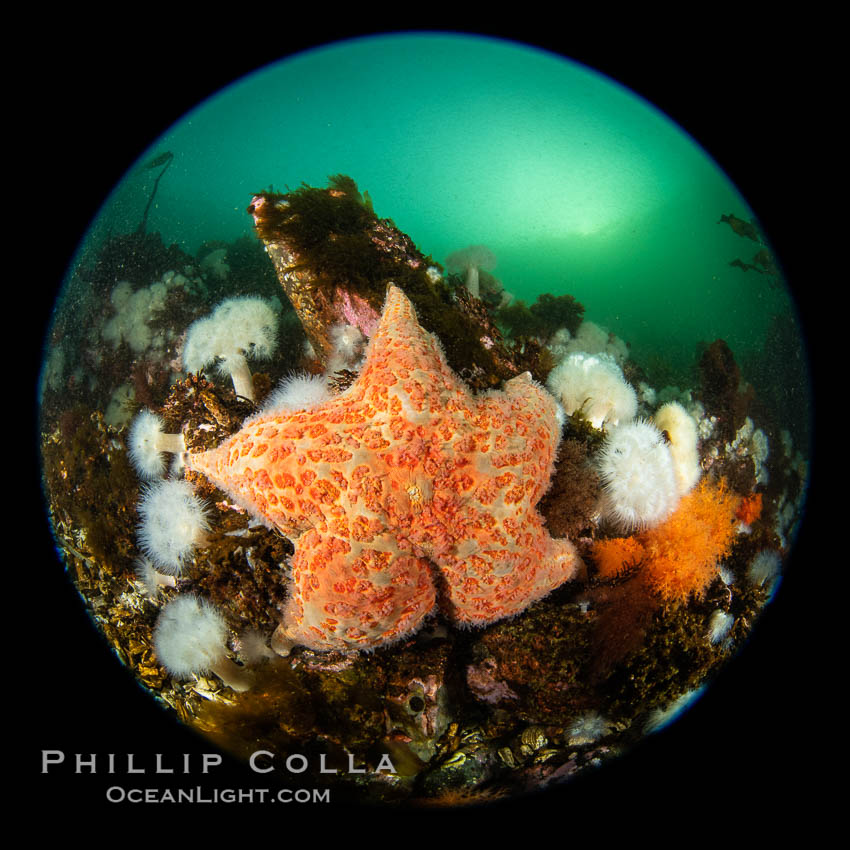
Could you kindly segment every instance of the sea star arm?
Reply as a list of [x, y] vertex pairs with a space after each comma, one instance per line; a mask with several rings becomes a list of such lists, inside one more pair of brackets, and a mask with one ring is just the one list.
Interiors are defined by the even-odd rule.
[[480, 626], [520, 613], [530, 604], [544, 597], [554, 588], [576, 576], [581, 562], [573, 546], [567, 539], [552, 539], [541, 524], [537, 523], [522, 534], [522, 546], [509, 547], [493, 538], [490, 545], [478, 544], [475, 551], [464, 557], [445, 555], [442, 573], [445, 580], [442, 589], [453, 620], [461, 625]]
[[305, 645], [317, 650], [368, 649], [391, 642], [415, 631], [435, 606], [436, 593], [428, 561], [400, 548], [393, 534], [388, 531], [371, 536], [368, 543], [343, 538], [311, 529], [298, 539], [293, 564], [293, 580], [278, 639], [284, 635], [293, 643]]

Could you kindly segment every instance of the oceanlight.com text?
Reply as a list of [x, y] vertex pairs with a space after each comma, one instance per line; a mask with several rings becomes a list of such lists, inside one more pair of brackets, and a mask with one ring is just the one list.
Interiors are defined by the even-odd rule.
[[199, 787], [175, 789], [163, 788], [125, 788], [121, 786], [112, 786], [106, 790], [106, 801], [113, 803], [176, 803], [180, 804], [231, 803], [252, 804], [275, 803], [330, 803], [330, 789], [287, 788], [274, 790], [265, 788], [251, 789], [235, 789], [231, 788], [213, 789]]

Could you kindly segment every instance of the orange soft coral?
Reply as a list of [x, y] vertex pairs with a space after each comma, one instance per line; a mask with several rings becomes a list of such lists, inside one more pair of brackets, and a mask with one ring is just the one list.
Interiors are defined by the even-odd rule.
[[594, 558], [601, 579], [613, 579], [642, 562], [645, 556], [644, 546], [638, 535], [627, 538], [615, 538], [597, 541], [594, 548]]
[[647, 559], [644, 579], [654, 591], [666, 599], [687, 599], [691, 594], [700, 597], [717, 574], [717, 562], [729, 553], [736, 531], [734, 520], [740, 498], [726, 489], [722, 480], [718, 486], [706, 482], [683, 498], [674, 514], [663, 524], [645, 535]]
[[594, 556], [602, 578], [612, 578], [634, 565], [641, 567], [637, 579], [641, 587], [666, 600], [686, 600], [692, 595], [700, 597], [717, 574], [717, 562], [729, 552], [736, 533], [735, 518], [741, 499], [727, 489], [724, 482], [713, 484], [704, 480], [695, 490], [683, 497], [673, 515], [661, 525], [632, 537], [599, 541], [594, 548]]

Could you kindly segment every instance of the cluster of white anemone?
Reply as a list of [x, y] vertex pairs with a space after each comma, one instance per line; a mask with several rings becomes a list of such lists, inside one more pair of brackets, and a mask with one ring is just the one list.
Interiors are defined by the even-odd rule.
[[148, 410], [142, 410], [135, 418], [129, 430], [127, 442], [130, 461], [144, 483], [138, 508], [140, 522], [137, 532], [140, 548], [146, 557], [139, 579], [149, 588], [161, 584], [150, 570], [174, 576], [180, 575], [190, 561], [195, 548], [206, 541], [209, 528], [206, 507], [186, 481], [164, 478], [167, 468], [166, 455], [175, 454], [179, 458], [187, 450], [183, 433], [166, 433], [162, 418]]
[[[207, 507], [185, 480], [162, 478], [166, 467], [163, 452], [184, 452], [186, 445], [181, 434], [164, 434], [161, 419], [149, 411], [141, 411], [130, 429], [129, 450], [131, 460], [147, 483], [143, 485], [138, 509], [140, 520], [136, 535], [143, 555], [136, 562], [136, 577], [151, 597], [155, 597], [162, 587], [176, 587], [178, 578], [184, 575], [193, 561], [195, 550], [207, 544], [209, 527]], [[246, 671], [229, 659], [227, 643], [229, 631], [221, 613], [207, 601], [190, 594], [181, 594], [166, 604], [160, 613], [154, 631], [153, 640], [158, 659], [170, 674], [179, 679], [213, 673], [236, 691], [246, 690], [251, 682]]]
[[115, 348], [126, 342], [133, 354], [140, 355], [150, 350], [161, 353], [166, 344], [172, 337], [170, 331], [155, 332], [151, 324], [166, 307], [166, 301], [170, 290], [195, 286], [199, 283], [173, 271], [169, 271], [149, 286], [134, 290], [132, 284], [127, 281], [118, 282], [112, 291], [110, 299], [114, 313], [103, 329], [103, 338]]
[[[208, 542], [209, 523], [207, 507], [185, 479], [165, 478], [169, 453], [181, 457], [187, 449], [183, 433], [167, 433], [162, 418], [147, 409], [137, 415], [128, 432], [128, 455], [144, 484], [141, 491], [137, 537], [144, 556], [137, 561], [137, 578], [152, 597], [164, 586], [174, 586], [193, 561], [195, 550]], [[221, 303], [210, 316], [196, 321], [188, 330], [183, 355], [184, 368], [192, 372], [214, 363], [232, 378], [237, 393], [253, 400], [253, 382], [246, 360], [270, 357], [276, 344], [277, 317], [271, 306], [260, 298], [232, 298]], [[236, 690], [245, 690], [248, 682], [245, 672], [227, 657], [228, 628], [222, 614], [208, 602], [193, 595], [181, 594], [163, 607], [154, 630], [154, 644], [159, 661], [176, 678], [213, 673]]]
[[547, 348], [558, 363], [573, 353], [596, 354], [604, 354], [610, 356], [621, 366], [628, 358], [628, 347], [624, 341], [606, 329], [589, 320], [584, 320], [573, 337], [567, 328], [562, 328], [555, 332], [547, 343]]
[[569, 355], [553, 369], [547, 380], [547, 386], [569, 416], [580, 410], [596, 429], [633, 419], [637, 411], [637, 397], [635, 391], [624, 378], [621, 369], [610, 354], [590, 354], [583, 352], [576, 352]]
[[[162, 477], [166, 470], [165, 453], [184, 453], [186, 448], [183, 434], [165, 434], [162, 418], [145, 409], [139, 413], [131, 426], [128, 439], [128, 450], [131, 461], [144, 481], [138, 506], [140, 521], [137, 530], [137, 537], [143, 556], [136, 561], [136, 576], [150, 597], [155, 597], [163, 587], [175, 587], [193, 561], [195, 549], [208, 543], [209, 526], [207, 506], [195, 493], [188, 481]], [[192, 595], [182, 594], [166, 604], [160, 613], [153, 635], [154, 646], [160, 662], [173, 677], [183, 679], [195, 674], [215, 674], [235, 690], [246, 690], [249, 682], [246, 672], [227, 657], [227, 639], [229, 633], [223, 616], [208, 602]]]
[[129, 282], [123, 281], [117, 284], [113, 290], [110, 298], [115, 314], [105, 326], [103, 332], [104, 339], [110, 342], [116, 348], [124, 341], [135, 354], [142, 354], [151, 344], [154, 336], [148, 322], [164, 309], [167, 292], [167, 287], [163, 282], [157, 281], [147, 288], [141, 288], [135, 291]]
[[568, 416], [580, 412], [595, 428], [606, 429], [606, 438], [595, 459], [603, 490], [599, 511], [603, 518], [622, 531], [654, 527], [669, 517], [683, 496], [693, 488], [700, 476], [701, 471], [697, 449], [698, 437], [696, 422], [680, 404], [673, 402], [661, 406], [651, 420], [637, 419], [638, 399], [635, 390], [625, 379], [613, 354], [575, 351], [569, 354], [551, 371], [546, 384]]

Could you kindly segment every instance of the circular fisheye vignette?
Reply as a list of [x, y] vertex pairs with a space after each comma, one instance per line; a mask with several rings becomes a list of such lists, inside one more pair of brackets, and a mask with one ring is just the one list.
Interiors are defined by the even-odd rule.
[[[745, 640], [780, 575], [805, 498], [807, 423], [778, 393], [775, 350], [802, 341], [778, 266], [745, 201], [694, 143], [637, 97], [580, 66], [512, 43], [453, 36], [397, 36], [332, 45], [263, 69], [207, 101], [160, 139], [118, 186], [83, 241], [58, 301], [41, 380], [43, 470], [54, 533], [69, 572], [105, 637], [146, 688], [222, 748], [247, 760], [259, 742], [284, 763], [289, 752], [306, 754], [311, 778], [370, 800], [474, 802], [518, 794], [536, 770], [542, 784], [599, 765], [648, 731], [719, 670]], [[416, 49], [446, 57], [462, 48], [467, 59], [404, 75], [406, 99], [365, 89], [365, 60], [415, 64]], [[414, 158], [404, 129], [424, 115], [440, 116]], [[288, 77], [317, 82], [310, 104], [281, 92]], [[374, 143], [377, 117], [397, 128], [394, 157]], [[683, 276], [701, 280], [710, 267], [712, 287], [681, 287]], [[462, 107], [477, 136], [458, 134]], [[241, 133], [250, 134], [254, 156], [244, 161]], [[289, 156], [279, 161], [282, 114]], [[771, 301], [776, 321], [765, 325], [763, 300]], [[282, 102], [268, 117], [269, 94]]]

